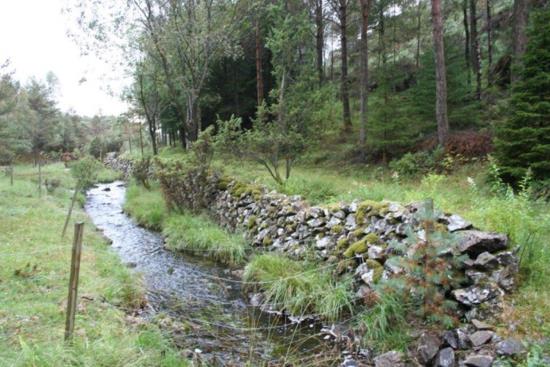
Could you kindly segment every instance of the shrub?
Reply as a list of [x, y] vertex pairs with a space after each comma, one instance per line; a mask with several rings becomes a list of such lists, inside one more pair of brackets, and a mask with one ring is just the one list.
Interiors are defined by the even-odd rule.
[[422, 151], [414, 153], [407, 153], [398, 159], [390, 162], [390, 168], [395, 171], [400, 175], [405, 176], [413, 176], [421, 174], [425, 174], [431, 172], [438, 172], [447, 171], [449, 167], [449, 160], [445, 159], [445, 155], [443, 149], [437, 148], [432, 151]]
[[72, 163], [70, 167], [72, 176], [74, 177], [77, 182], [77, 187], [82, 190], [86, 189], [92, 185], [96, 182], [98, 172], [102, 167], [101, 163], [92, 157], [88, 156]]
[[139, 159], [133, 162], [132, 169], [132, 174], [136, 181], [147, 189], [149, 190], [150, 188], [149, 178], [151, 169], [151, 157], [144, 157], [146, 158]]

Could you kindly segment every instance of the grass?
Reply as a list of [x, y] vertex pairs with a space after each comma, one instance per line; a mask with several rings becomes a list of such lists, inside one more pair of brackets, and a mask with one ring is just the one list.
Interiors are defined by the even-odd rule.
[[301, 315], [313, 313], [329, 320], [336, 320], [345, 314], [351, 314], [353, 306], [353, 296], [350, 278], [336, 280], [330, 271], [318, 269], [314, 264], [293, 260], [283, 255], [277, 254], [261, 254], [252, 259], [245, 268], [244, 277], [245, 281], [258, 285], [264, 292], [266, 304], [273, 305], [279, 309], [283, 309], [294, 315]]
[[147, 228], [158, 231], [162, 230], [164, 221], [169, 215], [163, 198], [158, 185], [152, 185], [151, 190], [148, 190], [134, 183], [131, 183], [128, 188], [126, 194], [126, 200], [124, 206], [124, 210], [134, 217], [139, 224]]
[[69, 266], [70, 262], [71, 235], [62, 240], [60, 234], [70, 200], [70, 195], [74, 182], [61, 163], [43, 166], [44, 178], [59, 178], [62, 184], [51, 194], [42, 193], [42, 198], [38, 197], [36, 169], [30, 166], [15, 166], [15, 185], [10, 185], [8, 177], [0, 177], [0, 257], [2, 261], [0, 272], [0, 365], [12, 366], [186, 366], [187, 362], [172, 347], [156, 326], [131, 324], [124, 310], [132, 310], [143, 303], [143, 293], [139, 281], [118, 259], [91, 224], [81, 209], [75, 207], [74, 220], [85, 220], [84, 247], [80, 273], [79, 301], [73, 344], [64, 343], [63, 338]]
[[206, 256], [225, 264], [232, 266], [242, 265], [245, 260], [248, 247], [242, 235], [228, 232], [222, 229], [208, 217], [202, 214], [168, 212], [158, 185], [153, 185], [151, 191], [132, 182], [128, 188], [125, 206], [125, 210], [142, 225], [162, 232], [166, 238], [166, 244], [168, 248]]

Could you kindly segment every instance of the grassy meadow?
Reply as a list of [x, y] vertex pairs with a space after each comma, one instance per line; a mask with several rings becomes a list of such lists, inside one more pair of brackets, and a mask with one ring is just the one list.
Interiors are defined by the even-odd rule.
[[[9, 177], [0, 176], [0, 365], [5, 366], [181, 366], [188, 365], [171, 346], [155, 325], [147, 325], [128, 315], [142, 305], [144, 299], [138, 277], [120, 263], [115, 253], [111, 251], [99, 232], [95, 229], [81, 208], [76, 208], [72, 219], [85, 222], [78, 305], [74, 339], [72, 344], [65, 343], [63, 339], [72, 236], [72, 228], [63, 240], [60, 235], [70, 201], [71, 189], [74, 184], [72, 177], [61, 163], [43, 166], [43, 177], [50, 180], [55, 178], [60, 180], [60, 186], [50, 193], [43, 189], [42, 196], [38, 196], [37, 169], [31, 166], [15, 166], [14, 186], [10, 185]], [[113, 171], [105, 170], [100, 173], [100, 179], [107, 181], [118, 177]]]

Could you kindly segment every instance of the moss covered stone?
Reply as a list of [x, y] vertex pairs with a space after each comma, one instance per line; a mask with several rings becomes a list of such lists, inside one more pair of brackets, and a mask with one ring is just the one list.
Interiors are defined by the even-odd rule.
[[233, 185], [229, 190], [232, 196], [239, 198], [244, 194], [246, 195], [250, 195], [257, 201], [261, 200], [262, 194], [262, 187], [258, 185], [253, 184], [249, 184], [241, 182], [235, 181]]
[[365, 234], [364, 230], [366, 229], [361, 227], [353, 231], [352, 233], [355, 238], [362, 238]]
[[267, 247], [272, 245], [273, 243], [273, 239], [269, 236], [265, 236], [267, 237], [264, 237], [262, 241], [262, 245]]
[[343, 238], [337, 241], [337, 249], [339, 250], [343, 250], [343, 249], [348, 247], [349, 245], [349, 241], [345, 238]]
[[374, 271], [373, 278], [373, 282], [376, 283], [381, 279], [383, 272], [383, 265], [378, 262], [378, 261], [370, 259], [367, 259], [366, 262], [368, 268], [373, 270]]
[[250, 231], [251, 230], [256, 227], [257, 221], [257, 217], [254, 215], [252, 215], [248, 218], [247, 227]]
[[335, 234], [339, 234], [343, 232], [344, 228], [342, 225], [338, 224], [336, 225], [334, 225], [331, 229], [331, 233]]
[[348, 248], [344, 253], [345, 258], [346, 257], [351, 257], [358, 254], [365, 253], [368, 249], [368, 245], [367, 241], [364, 239], [354, 243], [350, 246]]
[[232, 181], [233, 181], [230, 177], [226, 176], [221, 176], [223, 177], [220, 177], [217, 184], [217, 188], [220, 190], [227, 190], [227, 189]]
[[362, 202], [358, 205], [357, 210], [355, 216], [357, 223], [361, 224], [365, 223], [368, 218], [372, 216], [381, 216], [385, 215], [388, 211], [389, 204], [386, 202], [378, 202], [371, 200], [367, 200]]
[[368, 234], [367, 234], [365, 238], [366, 242], [369, 244], [377, 244], [380, 240], [378, 235], [372, 232]]

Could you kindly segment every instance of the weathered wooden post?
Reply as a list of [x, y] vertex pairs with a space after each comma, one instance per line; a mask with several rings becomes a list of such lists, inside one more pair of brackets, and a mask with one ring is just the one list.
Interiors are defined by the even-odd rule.
[[11, 163], [9, 167], [10, 179], [10, 185], [13, 186], [13, 185], [14, 177], [13, 179], [14, 173], [14, 169], [12, 164]]
[[62, 238], [64, 238], [71, 216], [74, 206], [80, 186], [78, 182], [74, 190], [69, 209], [64, 225], [62, 232]]
[[43, 196], [42, 195], [42, 180], [41, 163], [41, 158], [39, 155], [38, 162], [38, 172], [39, 178], [38, 176], [38, 181], [39, 197]]
[[75, 318], [77, 302], [77, 296], [79, 277], [80, 266], [82, 247], [82, 243], [84, 224], [82, 221], [74, 224], [75, 226], [71, 262], [70, 278], [69, 282], [67, 307], [65, 331], [65, 341], [71, 340], [74, 330]]

